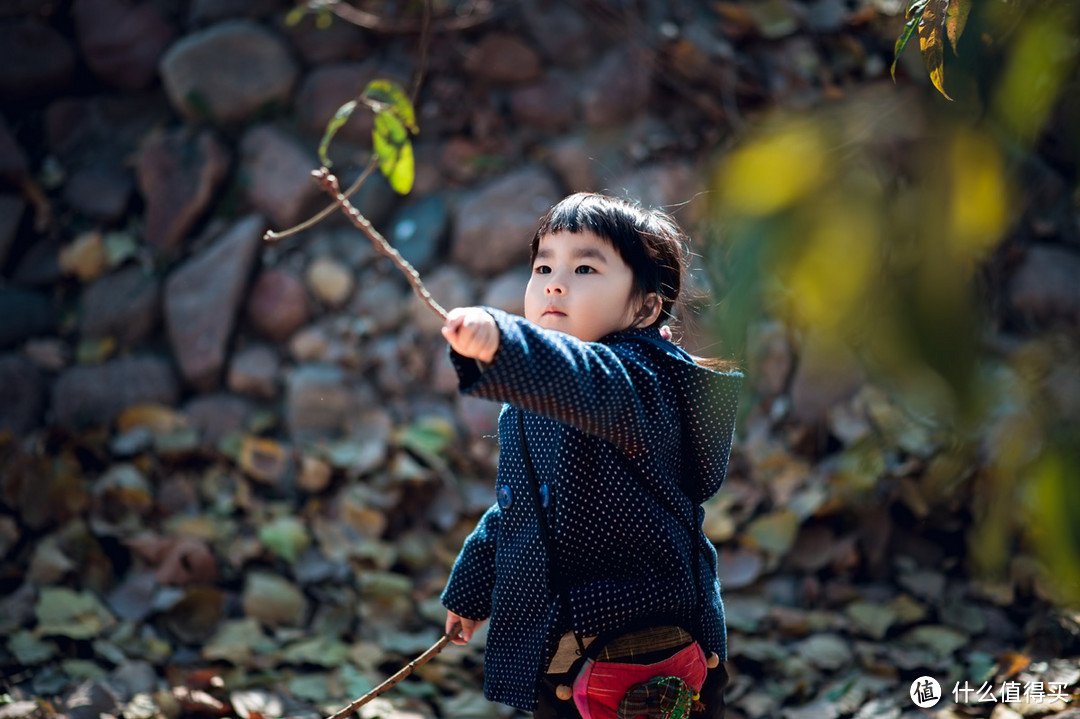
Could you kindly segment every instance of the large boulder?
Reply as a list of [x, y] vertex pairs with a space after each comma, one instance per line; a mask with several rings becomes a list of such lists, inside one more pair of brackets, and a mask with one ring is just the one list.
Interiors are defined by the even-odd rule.
[[57, 30], [34, 19], [21, 19], [0, 22], [0, 99], [19, 101], [47, 97], [68, 88], [74, 74], [76, 61], [75, 53], [69, 43]]
[[473, 272], [489, 275], [499, 274], [528, 259], [530, 241], [540, 218], [559, 198], [559, 190], [551, 176], [540, 167], [527, 167], [502, 177], [488, 185], [463, 197], [456, 211], [457, 220], [452, 243], [452, 260]]
[[125, 0], [76, 0], [72, 9], [78, 43], [88, 66], [95, 75], [106, 84], [125, 90], [140, 90], [146, 88], [156, 77], [159, 60], [172, 38], [173, 29], [161, 16], [150, 2], [132, 3]]
[[237, 313], [249, 281], [265, 227], [263, 218], [254, 214], [239, 221], [211, 246], [173, 272], [165, 283], [165, 315], [169, 338], [184, 379], [195, 388], [205, 391], [218, 387], [226, 360], [227, 346], [234, 327]]
[[268, 106], [287, 104], [300, 70], [281, 37], [262, 26], [249, 20], [230, 20], [184, 37], [169, 48], [162, 59], [160, 70], [165, 89], [174, 108], [185, 117], [192, 120], [209, 120], [222, 126], [233, 127], [242, 125]]
[[123, 409], [137, 404], [156, 403], [171, 405], [178, 400], [180, 389], [169, 362], [161, 358], [149, 356], [132, 356], [114, 360], [99, 366], [76, 366], [64, 371], [57, 379], [53, 387], [52, 400], [53, 420], [61, 426], [76, 428], [86, 425], [111, 422]]
[[146, 240], [155, 250], [166, 255], [175, 253], [188, 233], [210, 205], [228, 170], [229, 162], [228, 152], [208, 130], [195, 134], [186, 128], [170, 131], [156, 131], [147, 136], [140, 148], [137, 163], [139, 188], [146, 205]]
[[255, 208], [269, 218], [274, 229], [285, 229], [305, 219], [322, 193], [310, 174], [317, 166], [314, 157], [286, 132], [272, 125], [260, 125], [249, 130], [241, 140], [241, 171], [247, 180], [245, 189], [248, 199]]

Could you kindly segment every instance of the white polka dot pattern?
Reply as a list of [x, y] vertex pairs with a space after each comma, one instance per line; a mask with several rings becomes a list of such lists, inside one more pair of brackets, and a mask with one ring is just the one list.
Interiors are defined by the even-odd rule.
[[[714, 549], [700, 530], [705, 511], [698, 505], [719, 490], [726, 471], [742, 374], [714, 372], [701, 367], [655, 329], [622, 331], [593, 344], [540, 328], [517, 316], [488, 308], [500, 328], [501, 345], [493, 364], [483, 371], [472, 361], [452, 353], [462, 393], [506, 402], [499, 420], [498, 494], [506, 506], [494, 503], [465, 542], [442, 598], [445, 606], [463, 617], [491, 620], [485, 659], [485, 696], [530, 712], [536, 707], [535, 684], [559, 637], [570, 628], [592, 635], [649, 619], [682, 624], [695, 631], [705, 650], [726, 657], [726, 631]], [[555, 605], [547, 584], [546, 555], [526, 478], [516, 423], [521, 409], [537, 479], [548, 485], [552, 503], [545, 514], [554, 537], [568, 612]], [[671, 509], [692, 520], [703, 553], [698, 587], [694, 587], [693, 542]], [[629, 468], [631, 462], [650, 490], [644, 489]]]

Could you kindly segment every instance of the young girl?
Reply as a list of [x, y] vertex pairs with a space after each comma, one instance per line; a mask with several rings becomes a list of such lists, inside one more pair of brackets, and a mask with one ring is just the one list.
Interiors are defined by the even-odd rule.
[[[546, 717], [577, 717], [580, 701], [566, 701], [569, 663], [594, 639], [622, 635], [620, 660], [646, 664], [678, 654], [715, 665], [726, 657], [726, 630], [714, 549], [701, 530], [702, 503], [718, 490], [726, 473], [741, 373], [708, 370], [671, 342], [667, 327], [687, 269], [684, 237], [670, 217], [603, 195], [579, 193], [562, 200], [543, 217], [532, 241], [532, 274], [525, 293], [525, 319], [490, 308], [459, 308], [451, 311], [443, 330], [464, 393], [505, 402], [500, 419], [496, 500], [464, 544], [441, 599], [448, 610], [446, 629], [461, 622], [459, 644], [467, 643], [479, 625], [491, 618], [485, 657], [485, 697]], [[710, 717], [723, 716], [723, 664], [710, 671], [701, 696]]]

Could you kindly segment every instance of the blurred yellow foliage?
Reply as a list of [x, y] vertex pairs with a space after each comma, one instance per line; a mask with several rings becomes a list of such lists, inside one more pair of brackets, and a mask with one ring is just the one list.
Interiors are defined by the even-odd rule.
[[753, 215], [764, 215], [781, 210], [821, 185], [826, 165], [825, 148], [819, 130], [813, 123], [783, 125], [770, 131], [733, 153], [722, 168], [718, 181], [726, 200], [733, 209]]
[[996, 247], [1006, 226], [1009, 195], [1001, 153], [997, 145], [981, 132], [959, 132], [954, 135], [949, 155], [951, 186], [948, 206], [949, 218], [945, 236], [959, 255], [965, 258], [977, 258]]

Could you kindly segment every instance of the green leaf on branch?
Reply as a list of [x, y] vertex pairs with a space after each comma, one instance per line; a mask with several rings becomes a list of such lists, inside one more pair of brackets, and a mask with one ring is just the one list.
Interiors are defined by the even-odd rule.
[[378, 114], [389, 112], [393, 114], [414, 134], [419, 132], [415, 119], [415, 113], [408, 95], [401, 86], [389, 80], [379, 79], [370, 81], [362, 96]]
[[891, 69], [892, 76], [895, 82], [895, 72], [899, 59], [911, 38], [915, 33], [917, 27], [920, 21], [928, 0], [913, 0], [906, 11], [906, 16], [907, 20], [904, 30], [898, 38], [895, 44], [894, 51], [894, 59]]
[[318, 152], [321, 163], [328, 168], [333, 164], [328, 156], [329, 145], [332, 139], [337, 132], [349, 119], [356, 108], [357, 102], [353, 100], [342, 105], [335, 113], [328, 124], [319, 145]]
[[402, 87], [393, 81], [382, 79], [370, 81], [360, 97], [342, 105], [328, 123], [318, 151], [320, 162], [326, 167], [332, 166], [328, 155], [329, 145], [336, 133], [349, 119], [360, 101], [368, 106], [375, 114], [372, 137], [373, 149], [379, 160], [379, 168], [393, 189], [400, 194], [406, 194], [411, 190], [415, 175], [415, 161], [410, 135], [418, 133], [414, 109], [408, 95]]
[[410, 136], [418, 132], [413, 106], [407, 94], [401, 86], [389, 80], [374, 80], [369, 83], [361, 98], [376, 112], [373, 130], [373, 148], [379, 159], [380, 170], [394, 190], [400, 194], [407, 194], [411, 189], [415, 174], [414, 156]]
[[397, 193], [406, 195], [411, 189], [415, 175], [413, 150], [406, 128], [395, 114], [388, 112], [379, 112], [375, 118], [373, 133], [373, 148], [378, 156], [380, 170]]

